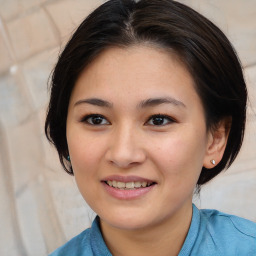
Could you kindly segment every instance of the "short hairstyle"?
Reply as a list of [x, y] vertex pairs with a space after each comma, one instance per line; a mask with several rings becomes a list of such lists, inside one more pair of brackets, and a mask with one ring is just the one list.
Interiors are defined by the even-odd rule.
[[57, 149], [61, 163], [66, 172], [73, 174], [72, 165], [67, 161], [68, 153], [68, 147], [66, 137], [66, 123], [69, 101], [72, 90], [80, 74], [97, 56], [110, 47], [128, 47], [136, 45], [150, 44], [175, 53], [190, 73], [194, 81], [195, 88], [203, 104], [207, 129], [212, 129], [217, 126], [219, 122], [227, 118], [231, 120], [229, 136], [224, 154], [220, 163], [210, 170], [203, 167], [197, 184], [199, 186], [209, 181], [223, 170], [231, 165], [240, 150], [244, 135], [246, 115], [247, 91], [240, 62], [238, 57], [232, 45], [222, 31], [206, 18], [191, 8], [178, 2], [170, 0], [143, 0], [139, 1], [129, 0], [110, 0], [101, 5], [88, 16], [77, 29], [60, 55], [57, 63], [53, 71], [50, 87], [51, 93], [45, 125], [45, 132], [48, 139]]

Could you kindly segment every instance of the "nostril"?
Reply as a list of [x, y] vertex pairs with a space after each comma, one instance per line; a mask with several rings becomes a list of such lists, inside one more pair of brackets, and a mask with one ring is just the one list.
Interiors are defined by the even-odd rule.
[[109, 142], [108, 148], [105, 156], [108, 162], [120, 168], [130, 168], [139, 164], [140, 164], [145, 161], [146, 157], [145, 153], [142, 147], [138, 143], [138, 142], [134, 137], [134, 135], [131, 135], [131, 129], [128, 130], [130, 131], [117, 132], [116, 136], [112, 138]]
[[109, 152], [106, 154], [106, 158], [109, 163], [118, 167], [121, 168], [125, 169], [134, 167], [144, 162], [146, 158], [145, 154], [141, 152], [137, 152], [137, 154], [135, 149], [133, 152]]

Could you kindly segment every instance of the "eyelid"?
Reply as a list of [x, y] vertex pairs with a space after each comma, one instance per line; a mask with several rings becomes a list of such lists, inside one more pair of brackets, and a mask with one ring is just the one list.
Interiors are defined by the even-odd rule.
[[145, 124], [147, 125], [147, 123], [152, 119], [158, 117], [164, 118], [168, 120], [168, 123], [166, 124], [160, 125], [148, 124], [149, 125], [159, 127], [167, 125], [172, 123], [177, 122], [175, 119], [168, 115], [164, 114], [155, 114], [151, 116], [150, 116], [146, 122]]
[[[111, 124], [108, 120], [107, 118], [100, 114], [95, 114], [96, 113], [92, 114], [88, 114], [82, 117], [80, 121], [80, 122], [85, 123], [92, 126], [98, 126], [109, 125]], [[97, 124], [99, 125], [89, 123], [87, 120], [90, 118], [92, 118], [93, 117], [101, 117], [101, 118], [106, 120], [107, 122], [107, 124]]]
[[[147, 125], [159, 127], [168, 125], [172, 123], [177, 122], [174, 118], [168, 115], [164, 114], [154, 114], [149, 117], [145, 123], [145, 125]], [[95, 126], [112, 125], [111, 124], [106, 117], [100, 114], [92, 113], [94, 114], [88, 114], [83, 116], [79, 121], [88, 125]], [[169, 121], [165, 124], [156, 125], [152, 124], [148, 124], [151, 119], [156, 118], [160, 118], [158, 117], [165, 119]], [[99, 117], [106, 120], [107, 123], [101, 124], [93, 124], [89, 122], [88, 121], [89, 118], [93, 118], [91, 117]]]

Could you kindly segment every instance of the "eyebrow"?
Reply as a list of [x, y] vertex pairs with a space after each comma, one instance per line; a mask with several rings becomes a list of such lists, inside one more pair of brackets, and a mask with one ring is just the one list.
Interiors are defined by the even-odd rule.
[[[177, 106], [186, 107], [186, 105], [182, 102], [178, 100], [171, 97], [161, 97], [159, 98], [151, 98], [141, 101], [137, 106], [137, 108], [141, 108], [152, 107], [163, 104], [171, 104]], [[89, 98], [87, 99], [83, 99], [78, 101], [73, 105], [76, 106], [82, 104], [89, 104], [101, 107], [113, 108], [113, 104], [107, 101], [97, 98]]]
[[87, 99], [83, 99], [78, 101], [73, 105], [76, 106], [84, 103], [93, 105], [103, 107], [112, 108], [113, 106], [113, 104], [107, 101], [101, 99], [95, 98], [91, 98]]
[[180, 107], [178, 106], [185, 107], [186, 109], [186, 105], [182, 102], [178, 100], [171, 97], [162, 97], [158, 98], [150, 98], [139, 103], [138, 107], [141, 108], [152, 107], [163, 104], [170, 104]]

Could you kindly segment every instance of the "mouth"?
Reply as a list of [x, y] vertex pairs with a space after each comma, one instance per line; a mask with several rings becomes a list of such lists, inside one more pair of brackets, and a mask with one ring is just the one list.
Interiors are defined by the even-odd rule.
[[102, 180], [101, 181], [104, 186], [106, 192], [111, 196], [119, 200], [138, 200], [144, 196], [151, 193], [153, 193], [149, 191], [154, 191], [157, 184], [155, 181], [145, 178], [137, 176], [128, 176], [113, 175], [106, 177]]
[[153, 184], [157, 184], [155, 182], [141, 181], [135, 181], [125, 182], [113, 180], [108, 180], [103, 182], [106, 182], [104, 183], [111, 187], [122, 190], [133, 190], [138, 189], [145, 188], [155, 185]]

